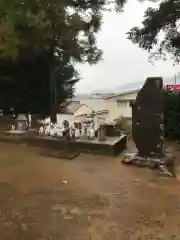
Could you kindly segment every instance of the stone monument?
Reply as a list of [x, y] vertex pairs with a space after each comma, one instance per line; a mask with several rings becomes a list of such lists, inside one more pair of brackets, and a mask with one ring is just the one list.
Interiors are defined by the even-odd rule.
[[131, 104], [132, 110], [132, 131], [133, 139], [135, 143], [137, 149], [137, 153], [130, 154], [126, 154], [122, 162], [127, 164], [129, 163], [134, 164], [140, 166], [146, 166], [152, 168], [158, 168], [165, 174], [169, 176], [173, 176], [174, 174], [172, 170], [174, 163], [174, 157], [165, 153], [164, 148], [164, 135], [163, 112], [163, 82], [162, 78], [155, 77], [153, 78], [147, 78], [146, 82], [138, 94], [135, 101]]

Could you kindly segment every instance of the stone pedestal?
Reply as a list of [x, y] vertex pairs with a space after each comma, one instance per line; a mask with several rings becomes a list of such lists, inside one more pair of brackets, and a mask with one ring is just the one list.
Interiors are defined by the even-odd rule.
[[98, 141], [106, 141], [106, 133], [105, 126], [100, 126], [98, 132]]
[[174, 162], [175, 158], [171, 155], [167, 153], [161, 156], [154, 156], [144, 157], [140, 156], [136, 153], [131, 153], [129, 154], [125, 154], [125, 156], [122, 160], [122, 163], [128, 164], [132, 164], [140, 167], [144, 167], [155, 168], [159, 169], [161, 174], [165, 176], [174, 177], [176, 176], [174, 166]]

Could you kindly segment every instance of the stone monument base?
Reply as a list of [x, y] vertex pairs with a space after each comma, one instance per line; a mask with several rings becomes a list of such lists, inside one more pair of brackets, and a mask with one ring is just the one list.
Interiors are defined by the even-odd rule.
[[61, 158], [65, 157], [69, 159], [73, 159], [77, 155], [80, 153], [84, 153], [98, 155], [116, 157], [126, 149], [127, 143], [127, 139], [126, 135], [122, 135], [118, 137], [111, 137], [100, 143], [97, 139], [91, 140], [84, 140], [80, 139], [74, 140], [68, 140], [64, 137], [60, 138], [47, 136], [41, 137], [35, 135], [37, 134], [33, 132], [23, 135], [14, 135], [6, 134], [0, 137], [0, 142], [11, 142], [17, 144], [25, 144], [42, 148], [42, 154]]
[[136, 153], [127, 153], [122, 161], [122, 163], [127, 164], [131, 164], [135, 165], [139, 167], [147, 167], [153, 169], [157, 168], [158, 169], [159, 169], [161, 174], [165, 176], [171, 177], [175, 177], [174, 164], [174, 159], [176, 158], [166, 152], [163, 156], [142, 157]]
[[4, 134], [14, 136], [20, 136], [24, 135], [28, 133], [28, 131], [12, 130], [7, 130], [9, 131], [4, 131]]

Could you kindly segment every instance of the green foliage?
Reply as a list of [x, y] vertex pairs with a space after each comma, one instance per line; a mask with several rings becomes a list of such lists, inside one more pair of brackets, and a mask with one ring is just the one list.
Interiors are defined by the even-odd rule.
[[180, 92], [171, 91], [168, 87], [164, 91], [164, 119], [165, 135], [167, 138], [174, 139], [180, 139]]
[[[5, 111], [13, 107], [19, 112], [24, 112], [31, 111], [35, 113], [41, 112], [45, 110], [49, 112], [50, 110], [50, 97], [51, 99], [49, 72], [49, 63], [47, 60], [48, 51], [44, 51], [37, 54], [29, 54], [27, 59], [24, 58], [20, 59], [9, 60], [0, 62], [0, 107]], [[78, 75], [74, 68], [73, 64], [69, 62], [69, 58], [65, 58], [65, 56], [55, 56], [54, 59], [54, 67], [55, 73], [53, 77], [57, 93], [57, 98], [56, 103], [60, 104], [67, 98], [71, 98], [74, 91], [74, 85], [79, 79]]]
[[125, 133], [126, 134], [130, 134], [132, 131], [131, 121], [130, 121], [122, 116], [121, 116], [113, 121], [115, 121], [116, 128]]
[[[159, 2], [159, 6], [155, 8], [150, 7], [145, 11], [144, 15], [144, 19], [141, 27], [133, 27], [128, 33], [128, 37], [132, 42], [136, 44], [141, 48], [150, 52], [150, 58], [154, 58], [157, 59], [161, 58], [166, 61], [170, 56], [174, 61], [179, 63], [180, 50], [179, 45], [180, 47], [179, 27], [180, 13], [180, 1], [176, 0], [154, 0], [154, 2]], [[173, 44], [173, 38], [178, 37], [178, 44]], [[122, 0], [118, 1], [127, 2]]]
[[[6, 1], [2, 0], [0, 3], [0, 101], [1, 107], [6, 109], [12, 107], [16, 108], [17, 111], [27, 111], [29, 110], [37, 112], [45, 109], [50, 110], [50, 100], [54, 105], [54, 97], [52, 93], [56, 88], [57, 94], [56, 102], [59, 104], [67, 98], [72, 96], [74, 88], [74, 84], [80, 79], [74, 67], [74, 62], [88, 62], [95, 65], [101, 58], [103, 52], [97, 47], [95, 36], [101, 26], [103, 13], [106, 6], [111, 5], [115, 1], [99, 0], [51, 0], [50, 2], [46, 0], [12, 0]], [[121, 4], [116, 1], [116, 8], [121, 8]], [[53, 56], [56, 52], [57, 56]]]
[[100, 28], [103, 14], [105, 6], [115, 1], [97, 0], [51, 0], [50, 2], [46, 0], [29, 0], [25, 1], [19, 0], [11, 0], [7, 2], [2, 0], [0, 4], [1, 9], [0, 12], [0, 58], [15, 58], [21, 55], [23, 49], [36, 49], [44, 47], [48, 48], [52, 50], [56, 47], [59, 51], [64, 52], [69, 55], [73, 59], [82, 62], [87, 61], [90, 63], [95, 63], [101, 59], [102, 51], [98, 49], [96, 45], [95, 34]]

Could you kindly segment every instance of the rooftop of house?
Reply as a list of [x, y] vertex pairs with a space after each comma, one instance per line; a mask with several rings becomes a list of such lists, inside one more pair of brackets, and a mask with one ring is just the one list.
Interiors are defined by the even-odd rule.
[[104, 98], [107, 99], [119, 96], [127, 94], [139, 92], [139, 90], [142, 88], [136, 88], [138, 89], [128, 90], [123, 92], [115, 93], [112, 95], [110, 95], [106, 97]]
[[74, 97], [72, 99], [73, 102], [80, 101], [84, 99], [101, 99], [111, 95], [114, 95], [114, 93], [93, 93], [91, 94], [78, 94]]
[[80, 104], [80, 102], [76, 101], [78, 102], [72, 101], [74, 102], [70, 102], [66, 107], [66, 113], [70, 113], [73, 114], [84, 104]]

